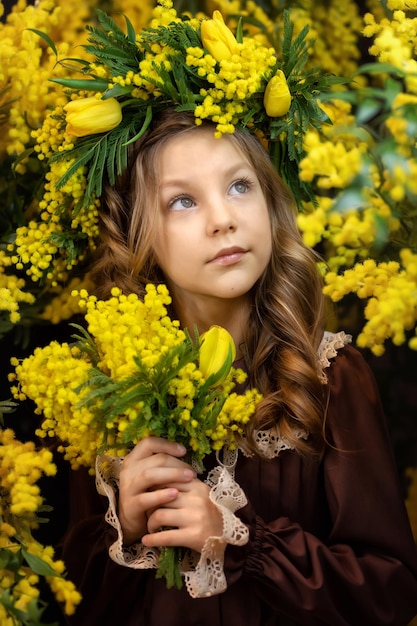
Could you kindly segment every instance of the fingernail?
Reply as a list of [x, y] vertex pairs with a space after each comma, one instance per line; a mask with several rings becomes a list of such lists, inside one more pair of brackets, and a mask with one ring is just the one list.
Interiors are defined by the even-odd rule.
[[186, 450], [186, 449], [183, 445], [179, 444], [177, 444], [177, 449], [179, 454], [185, 454]]
[[185, 469], [184, 472], [184, 477], [188, 479], [191, 479], [195, 477], [195, 473], [193, 471], [189, 469]]

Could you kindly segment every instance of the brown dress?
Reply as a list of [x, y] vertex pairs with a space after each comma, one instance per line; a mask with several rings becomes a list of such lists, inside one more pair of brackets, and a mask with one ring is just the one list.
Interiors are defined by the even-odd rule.
[[224, 569], [228, 586], [224, 593], [206, 598], [192, 599], [186, 590], [167, 590], [163, 580], [155, 580], [155, 570], [135, 570], [114, 563], [108, 556], [108, 547], [115, 539], [115, 531], [103, 520], [108, 501], [95, 493], [93, 481], [79, 472], [73, 498], [73, 523], [65, 541], [63, 554], [69, 574], [83, 595], [83, 602], [68, 623], [78, 626], [266, 626], [311, 625], [350, 626], [405, 626], [417, 612], [417, 553], [402, 498], [389, 438], [373, 375], [361, 355], [353, 347], [342, 348], [327, 370], [330, 398], [327, 421], [329, 445], [321, 463], [313, 462], [290, 450], [285, 450], [270, 462], [239, 456], [235, 478], [247, 496], [248, 504], [235, 513], [249, 527], [250, 541], [244, 546], [226, 546]]

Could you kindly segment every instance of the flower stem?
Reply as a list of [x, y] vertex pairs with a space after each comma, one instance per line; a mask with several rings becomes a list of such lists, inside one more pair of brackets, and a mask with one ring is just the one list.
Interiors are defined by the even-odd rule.
[[156, 578], [161, 578], [165, 577], [167, 588], [171, 588], [175, 586], [178, 590], [182, 588], [183, 584], [180, 568], [180, 564], [184, 555], [183, 548], [179, 547], [163, 547], [160, 552], [158, 569], [156, 574]]

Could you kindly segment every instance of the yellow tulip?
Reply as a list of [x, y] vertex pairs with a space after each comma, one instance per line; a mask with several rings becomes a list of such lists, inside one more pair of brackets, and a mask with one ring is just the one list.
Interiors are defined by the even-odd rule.
[[230, 334], [225, 328], [218, 326], [211, 326], [208, 331], [202, 334], [200, 338], [202, 342], [199, 358], [199, 368], [206, 380], [212, 376], [211, 385], [214, 386], [221, 384], [226, 378], [230, 371], [233, 362], [236, 357], [236, 348], [233, 339]]
[[111, 130], [117, 127], [120, 123], [122, 119], [122, 110], [118, 101], [114, 98], [100, 100], [94, 97], [90, 97], [82, 99], [75, 100], [68, 103], [64, 108], [66, 114], [67, 128], [67, 132], [77, 137], [81, 137]]
[[282, 70], [277, 70], [276, 74], [271, 78], [266, 87], [264, 95], [264, 105], [267, 115], [271, 117], [281, 117], [287, 113], [291, 104], [291, 94], [289, 90], [285, 76]]
[[227, 60], [234, 54], [239, 54], [239, 47], [235, 37], [230, 30], [225, 24], [222, 15], [217, 9], [213, 14], [213, 19], [205, 20], [201, 23], [201, 34], [203, 45], [217, 61]]

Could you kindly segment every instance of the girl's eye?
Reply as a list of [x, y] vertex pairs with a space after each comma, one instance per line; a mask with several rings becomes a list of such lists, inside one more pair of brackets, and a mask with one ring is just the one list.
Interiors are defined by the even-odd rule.
[[195, 205], [193, 201], [190, 197], [186, 196], [181, 196], [174, 198], [169, 204], [169, 209], [175, 211], [187, 209], [191, 208]]
[[248, 192], [251, 186], [251, 185], [250, 181], [246, 179], [242, 179], [235, 182], [231, 185], [231, 193], [234, 194], [244, 194]]

